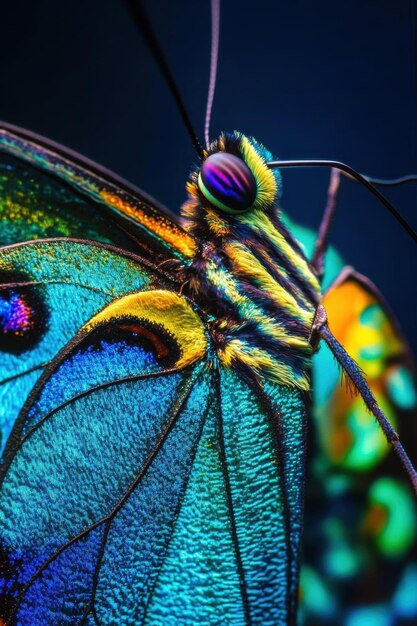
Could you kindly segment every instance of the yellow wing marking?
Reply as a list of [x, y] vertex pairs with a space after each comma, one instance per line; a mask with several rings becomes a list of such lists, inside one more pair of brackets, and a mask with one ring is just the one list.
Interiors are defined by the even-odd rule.
[[83, 328], [89, 332], [101, 324], [124, 318], [133, 318], [161, 326], [177, 342], [181, 355], [176, 364], [177, 368], [185, 367], [200, 359], [205, 355], [207, 347], [207, 340], [203, 323], [199, 316], [191, 307], [185, 298], [171, 292], [162, 290], [151, 291], [131, 294], [115, 300], [96, 315]]

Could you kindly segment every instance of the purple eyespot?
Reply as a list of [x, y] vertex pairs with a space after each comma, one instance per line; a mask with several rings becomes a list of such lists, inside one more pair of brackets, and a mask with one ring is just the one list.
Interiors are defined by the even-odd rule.
[[244, 161], [233, 154], [222, 152], [218, 152], [211, 155], [203, 162], [198, 179], [199, 189], [207, 200], [216, 207], [228, 213], [238, 213], [247, 211], [253, 206], [257, 193], [257, 184], [254, 176]]
[[46, 317], [46, 312], [39, 289], [30, 283], [27, 276], [21, 273], [2, 271], [0, 275], [0, 351], [15, 354], [19, 354], [34, 347], [44, 333]]

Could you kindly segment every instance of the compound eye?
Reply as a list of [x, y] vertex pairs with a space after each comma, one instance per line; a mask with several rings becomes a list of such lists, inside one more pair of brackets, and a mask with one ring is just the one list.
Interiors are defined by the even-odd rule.
[[257, 193], [257, 184], [254, 175], [243, 160], [233, 154], [222, 152], [218, 152], [211, 155], [203, 162], [198, 179], [199, 190], [209, 202], [223, 211], [229, 213], [240, 213], [249, 210], [254, 204]]

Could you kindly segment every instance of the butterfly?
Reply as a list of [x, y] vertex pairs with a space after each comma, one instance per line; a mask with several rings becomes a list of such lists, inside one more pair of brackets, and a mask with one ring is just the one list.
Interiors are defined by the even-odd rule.
[[[203, 165], [192, 173], [188, 185], [189, 199], [183, 210], [186, 229], [144, 193], [72, 152], [20, 129], [4, 126], [1, 134], [4, 205], [1, 263], [2, 366], [9, 375], [3, 386], [5, 407], [2, 505], [3, 619], [20, 623], [219, 623], [219, 615], [233, 623], [291, 623], [296, 617], [306, 423], [309, 399], [312, 335], [328, 327], [316, 317], [322, 289], [308, 258], [273, 206], [280, 179], [266, 164], [273, 158], [258, 142], [238, 133], [222, 135], [205, 151]], [[385, 309], [378, 293], [359, 274], [346, 272], [324, 299], [330, 323], [352, 336], [375, 332], [383, 344], [382, 360], [402, 368], [396, 388], [392, 375], [375, 372], [375, 387], [390, 388], [393, 403], [396, 389], [406, 384], [411, 365], [402, 338]], [[359, 303], [347, 319], [340, 320], [338, 302]]]

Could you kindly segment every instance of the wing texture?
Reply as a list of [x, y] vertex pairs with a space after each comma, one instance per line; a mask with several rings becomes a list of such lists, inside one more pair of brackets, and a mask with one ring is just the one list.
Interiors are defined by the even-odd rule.
[[16, 245], [0, 249], [0, 352], [0, 387], [1, 403], [0, 424], [2, 449], [25, 399], [45, 366], [92, 315], [113, 299], [130, 292], [153, 288], [164, 283], [163, 277], [158, 275], [139, 258], [105, 245], [73, 240], [41, 240], [34, 243]]
[[21, 411], [6, 449], [1, 488], [2, 619], [9, 624], [148, 624], [219, 624], [219, 615], [227, 616], [228, 624], [286, 624], [294, 617], [299, 559], [299, 523], [302, 501], [301, 483], [304, 463], [305, 399], [300, 391], [270, 383], [257, 391], [232, 369], [218, 369], [210, 349], [203, 322], [186, 299], [163, 289], [122, 296], [94, 315], [45, 370]]
[[141, 249], [161, 260], [168, 258], [188, 259], [196, 252], [196, 241], [177, 224], [167, 210], [141, 191], [100, 166], [57, 144], [18, 128], [0, 122], [0, 229], [0, 241], [3, 245], [32, 239], [59, 236], [87, 238], [111, 243], [135, 250]]
[[166, 262], [174, 259], [184, 264], [195, 245], [194, 240], [181, 229], [165, 211], [146, 195], [98, 166], [59, 146], [15, 127], [0, 124], [0, 243], [3, 247], [0, 256], [0, 453], [3, 448], [22, 404], [45, 366], [86, 322], [108, 302], [127, 293], [162, 286], [178, 290], [173, 269], [168, 273]]

